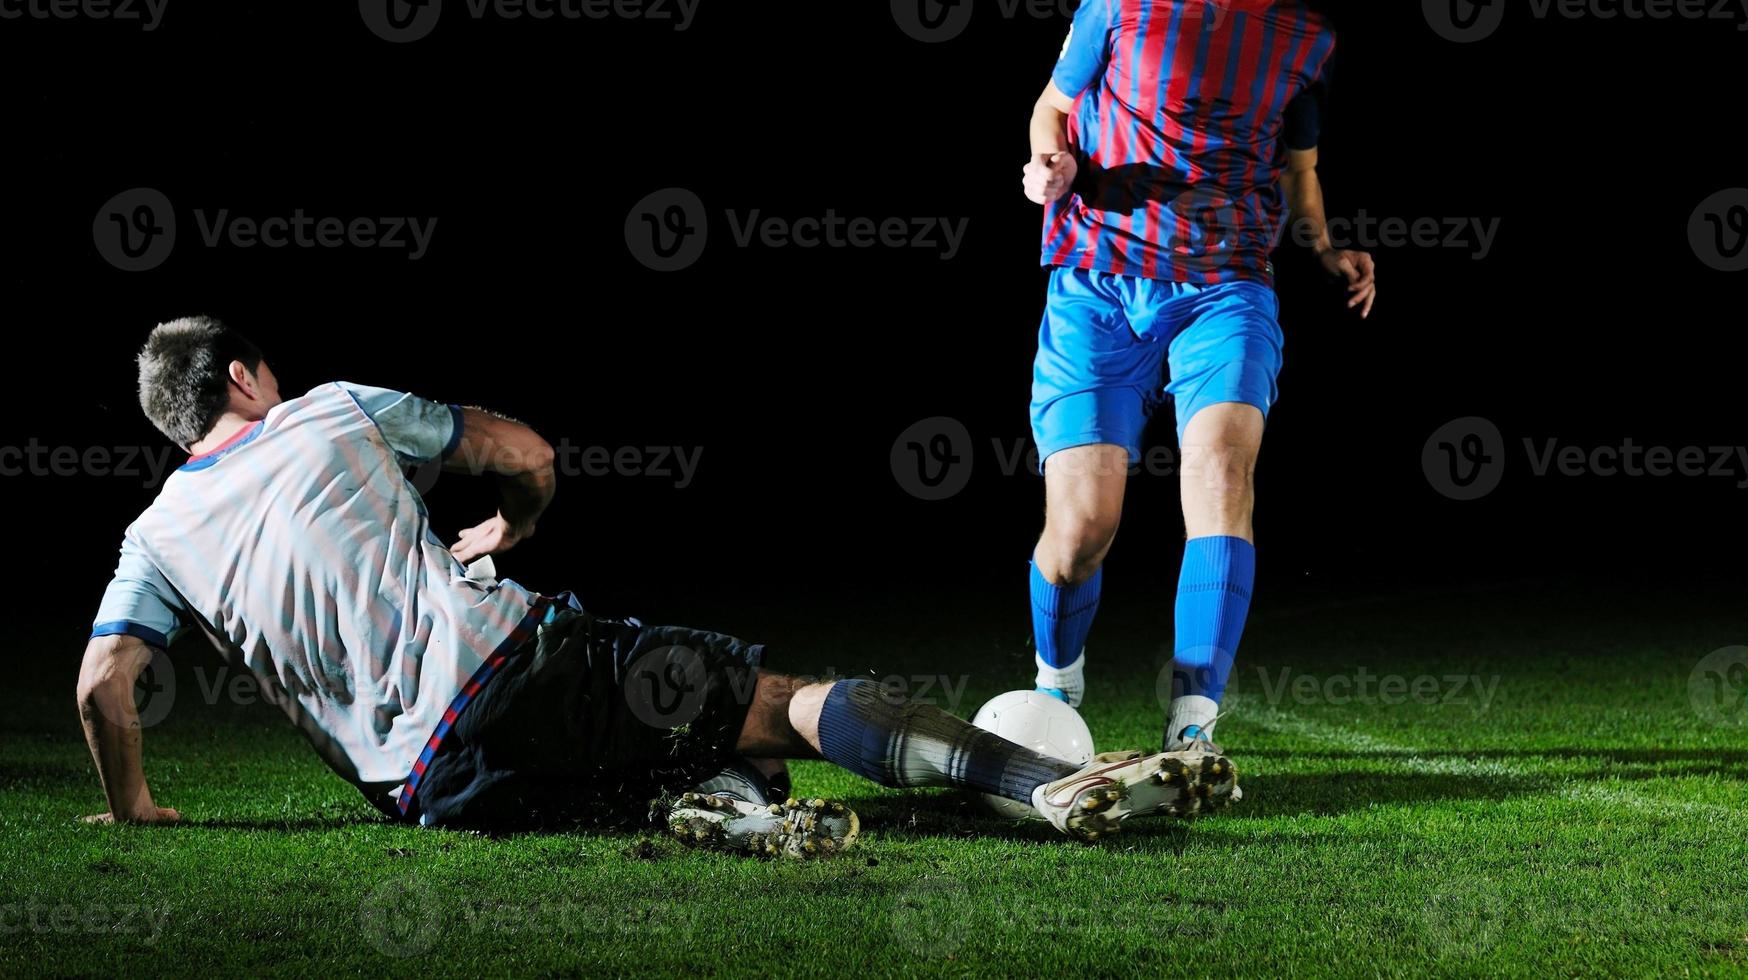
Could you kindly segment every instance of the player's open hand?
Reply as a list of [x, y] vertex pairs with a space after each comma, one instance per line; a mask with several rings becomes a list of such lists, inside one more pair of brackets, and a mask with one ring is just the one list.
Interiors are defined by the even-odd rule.
[[1027, 198], [1036, 204], [1045, 205], [1061, 198], [1069, 192], [1077, 175], [1078, 165], [1072, 153], [1064, 151], [1048, 156], [1038, 156], [1024, 168], [1024, 188]]
[[501, 515], [497, 515], [476, 527], [463, 530], [458, 541], [451, 549], [452, 555], [463, 564], [468, 564], [483, 556], [503, 553], [532, 535], [532, 528], [524, 529], [515, 528]]
[[82, 818], [83, 823], [95, 825], [130, 824], [170, 824], [179, 822], [182, 818], [179, 812], [173, 809], [155, 806], [145, 813], [118, 818], [111, 812], [89, 815]]
[[1321, 253], [1320, 258], [1323, 267], [1328, 274], [1346, 281], [1349, 299], [1347, 305], [1348, 309], [1360, 308], [1361, 319], [1368, 318], [1376, 299], [1375, 261], [1370, 254], [1362, 251], [1331, 249]]

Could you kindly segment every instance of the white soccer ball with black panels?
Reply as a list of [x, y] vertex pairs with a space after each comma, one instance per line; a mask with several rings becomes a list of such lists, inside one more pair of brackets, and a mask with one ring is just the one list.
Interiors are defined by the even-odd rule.
[[[1091, 730], [1075, 709], [1053, 696], [1033, 690], [1009, 692], [996, 696], [981, 707], [972, 721], [975, 726], [1045, 755], [1077, 765], [1089, 764], [1095, 754]], [[984, 800], [998, 815], [1010, 819], [1043, 820], [1030, 805], [985, 793]]]

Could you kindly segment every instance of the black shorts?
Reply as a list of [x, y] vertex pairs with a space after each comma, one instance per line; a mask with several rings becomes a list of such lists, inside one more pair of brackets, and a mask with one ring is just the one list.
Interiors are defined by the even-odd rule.
[[729, 763], [751, 704], [763, 646], [712, 632], [599, 618], [573, 608], [563, 608], [511, 657], [465, 707], [427, 767], [409, 818], [430, 825], [502, 830], [573, 822], [618, 823], [644, 818], [650, 799], [688, 789]]

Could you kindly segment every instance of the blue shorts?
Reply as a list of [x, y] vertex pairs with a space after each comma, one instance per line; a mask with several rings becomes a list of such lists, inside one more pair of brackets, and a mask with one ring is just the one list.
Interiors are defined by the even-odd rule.
[[1223, 402], [1255, 405], [1266, 416], [1278, 396], [1277, 379], [1283, 363], [1278, 299], [1272, 287], [1248, 280], [1205, 287], [1059, 266], [1053, 270], [1034, 369], [1031, 421], [1041, 463], [1060, 450], [1096, 444], [1125, 446], [1132, 465], [1140, 461], [1142, 437], [1147, 421], [1168, 396], [1175, 404], [1180, 446], [1188, 423], [1201, 409]]

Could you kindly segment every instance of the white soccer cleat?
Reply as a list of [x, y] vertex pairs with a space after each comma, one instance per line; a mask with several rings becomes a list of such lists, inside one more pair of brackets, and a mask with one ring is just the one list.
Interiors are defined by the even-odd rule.
[[718, 795], [686, 793], [668, 809], [666, 820], [670, 831], [686, 844], [753, 856], [802, 859], [832, 856], [852, 847], [859, 833], [859, 820], [855, 812], [842, 804], [818, 799], [761, 804]]
[[1107, 753], [1078, 772], [1038, 788], [1033, 795], [1033, 807], [1062, 832], [1081, 841], [1094, 842], [1104, 836], [1120, 832], [1122, 822], [1130, 817], [1158, 815], [1188, 817], [1206, 810], [1226, 807], [1241, 799], [1237, 771], [1227, 758], [1204, 747], [1143, 757], [1137, 752]]

